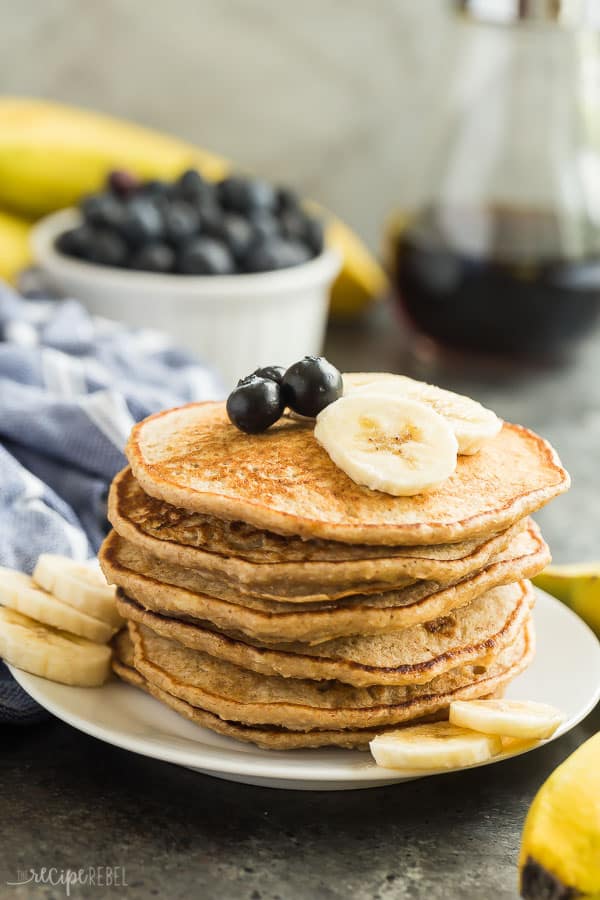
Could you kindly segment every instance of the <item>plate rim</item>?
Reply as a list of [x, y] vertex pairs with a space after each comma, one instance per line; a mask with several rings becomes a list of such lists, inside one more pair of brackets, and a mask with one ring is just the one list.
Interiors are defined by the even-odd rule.
[[[563, 722], [551, 738], [511, 753], [504, 753], [476, 765], [451, 769], [419, 772], [390, 769], [377, 766], [370, 755], [363, 751], [344, 751], [348, 753], [360, 753], [363, 759], [352, 766], [348, 763], [319, 761], [314, 770], [309, 769], [309, 760], [295, 761], [289, 758], [287, 751], [263, 750], [255, 746], [250, 751], [244, 743], [239, 748], [223, 748], [200, 744], [197, 751], [166, 746], [146, 736], [137, 737], [97, 723], [70, 711], [45, 695], [43, 689], [38, 690], [38, 682], [46, 682], [41, 678], [8, 665], [9, 670], [23, 689], [45, 709], [65, 723], [99, 740], [130, 752], [193, 769], [201, 769], [217, 777], [221, 773], [232, 775], [264, 778], [265, 783], [276, 780], [348, 783], [370, 781], [373, 785], [453, 773], [505, 761], [535, 750], [559, 738], [574, 728], [593, 710], [600, 700], [600, 679], [591, 692], [587, 701], [575, 715]], [[589, 626], [572, 610], [560, 601], [537, 587], [537, 595], [554, 610], [558, 609], [586, 638], [596, 644], [596, 662], [600, 665], [600, 642]], [[127, 684], [119, 684], [117, 689], [132, 692], [137, 688]], [[144, 695], [145, 700], [159, 704], [154, 698]], [[104, 691], [105, 686], [89, 689]], [[281, 753], [281, 759], [274, 757], [273, 753]], [[264, 771], [270, 765], [270, 771]]]

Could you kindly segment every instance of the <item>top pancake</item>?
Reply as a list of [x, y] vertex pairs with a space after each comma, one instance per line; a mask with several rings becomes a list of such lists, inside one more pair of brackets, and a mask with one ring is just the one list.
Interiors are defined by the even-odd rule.
[[240, 520], [272, 532], [351, 543], [399, 545], [452, 543], [497, 532], [531, 513], [568, 488], [570, 480], [551, 445], [521, 426], [505, 424], [501, 432], [473, 456], [459, 456], [455, 473], [437, 488], [411, 497], [396, 497], [359, 486], [334, 464], [314, 438], [312, 424], [284, 418], [264, 434], [246, 435], [229, 423], [224, 404], [211, 402], [184, 406], [149, 417], [133, 429], [126, 451], [135, 478], [148, 494], [176, 506], [230, 520]]

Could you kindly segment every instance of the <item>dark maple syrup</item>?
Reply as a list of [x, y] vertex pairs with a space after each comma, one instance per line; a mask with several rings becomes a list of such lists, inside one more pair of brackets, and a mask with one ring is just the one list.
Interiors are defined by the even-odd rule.
[[554, 355], [591, 329], [600, 313], [600, 250], [597, 234], [575, 221], [560, 221], [550, 212], [496, 206], [482, 211], [441, 208], [431, 208], [414, 217], [392, 238], [391, 257], [396, 297], [418, 330], [444, 345], [466, 350], [499, 353]]

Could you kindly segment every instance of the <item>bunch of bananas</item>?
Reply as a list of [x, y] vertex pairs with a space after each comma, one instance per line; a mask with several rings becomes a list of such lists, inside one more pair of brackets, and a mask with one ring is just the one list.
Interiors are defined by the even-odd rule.
[[[110, 170], [116, 168], [129, 170], [142, 178], [173, 178], [187, 168], [196, 167], [209, 179], [223, 178], [231, 166], [227, 161], [207, 151], [177, 139], [104, 115], [40, 100], [0, 97], [0, 277], [12, 280], [29, 259], [28, 229], [32, 221], [58, 209], [76, 204], [83, 195], [97, 191]], [[340, 250], [344, 261], [342, 270], [333, 288], [332, 311], [333, 315], [350, 316], [357, 313], [386, 290], [386, 278], [381, 268], [358, 237], [341, 221], [329, 216], [328, 240]]]

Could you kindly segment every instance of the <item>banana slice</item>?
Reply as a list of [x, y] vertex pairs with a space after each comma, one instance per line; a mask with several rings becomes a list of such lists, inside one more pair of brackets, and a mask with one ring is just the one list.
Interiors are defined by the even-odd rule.
[[100, 572], [86, 565], [65, 557], [53, 554], [42, 554], [39, 558], [33, 573], [33, 580], [39, 585], [64, 603], [117, 629], [123, 626], [123, 620], [116, 609], [115, 592], [114, 586], [109, 586]]
[[400, 396], [372, 393], [366, 394], [356, 393], [341, 398], [325, 408], [317, 417], [314, 433], [317, 441], [322, 445], [336, 465], [358, 484], [397, 496], [404, 496], [417, 494], [443, 482], [455, 471], [457, 459], [457, 441], [446, 420], [424, 404]]
[[457, 438], [459, 455], [469, 455], [476, 453], [486, 441], [498, 434], [502, 427], [502, 421], [491, 411], [472, 399], [441, 388], [400, 375], [384, 373], [349, 373], [343, 375], [345, 393], [349, 395], [358, 392], [375, 392], [402, 396], [422, 402], [447, 419]]
[[98, 686], [104, 683], [110, 675], [111, 648], [42, 624], [11, 609], [0, 607], [0, 656], [11, 665], [36, 675], [65, 684], [86, 687]]
[[29, 575], [0, 566], [0, 605], [16, 610], [29, 617], [43, 623], [97, 642], [106, 643], [115, 632], [115, 628], [64, 603], [45, 591], [39, 588]]
[[564, 716], [558, 709], [548, 705], [531, 701], [523, 701], [498, 699], [488, 700], [456, 701], [451, 703], [449, 717], [451, 723], [483, 733], [500, 735], [505, 737], [532, 740], [539, 740], [551, 737], [563, 720]]
[[507, 737], [502, 737], [502, 752], [507, 753], [514, 754], [526, 751], [534, 747], [539, 745], [539, 741], [534, 739], [526, 739]]
[[407, 727], [397, 731], [379, 735], [370, 742], [370, 749], [377, 765], [388, 768], [414, 770], [451, 769], [481, 763], [502, 751], [502, 742], [499, 736], [482, 734], [462, 728], [445, 721]]

